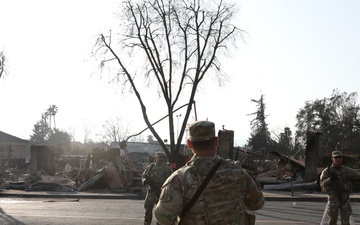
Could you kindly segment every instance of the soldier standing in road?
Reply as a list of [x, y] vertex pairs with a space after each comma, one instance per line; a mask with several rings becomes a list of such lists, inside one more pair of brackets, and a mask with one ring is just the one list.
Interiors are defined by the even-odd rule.
[[148, 186], [147, 193], [145, 200], [144, 205], [145, 210], [144, 225], [150, 225], [152, 220], [152, 212], [154, 207], [159, 199], [160, 191], [161, 187], [166, 179], [171, 175], [172, 171], [168, 165], [164, 163], [165, 155], [162, 151], [157, 151], [155, 157], [155, 161], [146, 167], [143, 173], [142, 178], [142, 183]]
[[350, 168], [343, 165], [342, 164], [343, 155], [341, 151], [332, 151], [332, 165], [328, 167], [323, 170], [320, 176], [320, 184], [322, 188], [322, 191], [328, 194], [328, 198], [329, 206], [327, 212], [329, 216], [329, 225], [337, 225], [338, 213], [340, 209], [341, 221], [341, 225], [349, 225], [349, 219], [352, 214], [352, 211], [350, 203], [350, 194], [352, 191], [352, 184], [350, 180], [352, 178], [356, 178], [360, 179], [360, 174]]
[[[159, 224], [164, 225], [173, 225], [177, 220], [179, 224], [188, 225], [202, 224], [215, 225], [246, 225], [255, 223], [255, 218], [253, 218], [253, 223], [249, 223], [246, 210], [258, 210], [262, 208], [264, 204], [264, 198], [262, 193], [255, 181], [241, 166], [241, 165], [230, 160], [226, 160], [217, 155], [218, 138], [215, 135], [215, 127], [214, 123], [207, 121], [199, 121], [190, 125], [188, 129], [189, 137], [187, 141], [188, 147], [193, 151], [194, 155], [191, 160], [182, 167], [173, 173], [166, 181], [163, 186], [159, 201], [155, 209], [155, 215]], [[191, 200], [209, 173], [209, 171], [215, 171], [214, 165], [219, 165], [216, 171], [193, 205], [189, 207], [187, 205]], [[184, 208], [190, 208], [187, 212], [184, 213]]]

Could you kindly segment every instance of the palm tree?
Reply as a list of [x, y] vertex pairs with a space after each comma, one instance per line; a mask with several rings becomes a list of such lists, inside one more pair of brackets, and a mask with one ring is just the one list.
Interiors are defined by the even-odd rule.
[[2, 75], [6, 73], [5, 68], [6, 67], [5, 64], [6, 58], [3, 52], [1, 50], [0, 53], [0, 79]]
[[54, 128], [56, 128], [55, 117], [56, 114], [58, 110], [58, 107], [55, 105], [51, 105], [47, 111], [48, 116], [49, 114], [50, 129], [51, 127], [51, 118], [53, 118], [54, 122]]

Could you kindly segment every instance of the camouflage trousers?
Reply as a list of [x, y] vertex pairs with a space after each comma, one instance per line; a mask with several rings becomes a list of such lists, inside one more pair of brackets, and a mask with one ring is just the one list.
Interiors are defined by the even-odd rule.
[[148, 189], [144, 204], [145, 214], [144, 221], [144, 225], [150, 225], [152, 221], [153, 209], [155, 205], [156, 205], [159, 200], [159, 197], [153, 191], [149, 190]]
[[352, 214], [352, 212], [349, 195], [345, 193], [342, 197], [342, 203], [341, 205], [338, 196], [331, 194], [333, 195], [329, 195], [328, 200], [330, 204], [329, 205], [328, 210], [327, 212], [329, 216], [329, 220], [328, 224], [331, 225], [335, 225], [337, 224], [338, 214], [340, 210], [341, 224], [342, 225], [350, 225], [349, 219]]

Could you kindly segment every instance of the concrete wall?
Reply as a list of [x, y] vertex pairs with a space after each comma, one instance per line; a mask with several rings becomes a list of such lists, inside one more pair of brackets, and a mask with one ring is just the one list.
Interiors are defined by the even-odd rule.
[[219, 140], [218, 155], [226, 159], [234, 159], [234, 149], [233, 151], [234, 143], [234, 131], [228, 130], [219, 130], [218, 135]]
[[319, 165], [319, 160], [320, 140], [320, 133], [313, 133], [309, 132], [307, 136], [306, 152], [305, 165], [305, 169], [304, 180], [307, 181], [312, 181], [317, 179], [317, 168]]
[[49, 175], [54, 176], [55, 174], [55, 167], [54, 150], [46, 146], [34, 145], [31, 148], [31, 158], [30, 162], [31, 166], [31, 173], [34, 173], [38, 170], [43, 170]]
[[9, 152], [11, 151], [11, 158], [14, 159], [24, 159], [26, 163], [27, 162], [30, 160], [30, 144], [14, 143], [0, 143], [0, 158], [1, 162], [6, 162], [9, 156]]

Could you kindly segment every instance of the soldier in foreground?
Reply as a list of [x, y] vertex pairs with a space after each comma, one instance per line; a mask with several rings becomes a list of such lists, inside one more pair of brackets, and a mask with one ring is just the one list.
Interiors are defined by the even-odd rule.
[[322, 188], [322, 191], [328, 194], [328, 198], [329, 206], [327, 212], [329, 216], [329, 225], [337, 225], [338, 213], [340, 209], [341, 221], [341, 225], [350, 225], [349, 219], [352, 214], [352, 211], [350, 203], [350, 194], [352, 191], [352, 184], [350, 180], [352, 178], [356, 178], [360, 179], [360, 174], [350, 168], [342, 165], [343, 155], [341, 151], [332, 151], [332, 165], [328, 167], [323, 170], [320, 176], [320, 184]]
[[[194, 155], [188, 163], [173, 173], [166, 181], [163, 186], [159, 201], [155, 209], [155, 215], [159, 224], [164, 225], [171, 225], [178, 221], [178, 224], [189, 225], [201, 225], [205, 224], [210, 225], [246, 225], [255, 223], [255, 217], [249, 224], [247, 210], [258, 210], [262, 208], [264, 204], [264, 198], [262, 193], [253, 179], [240, 165], [228, 160], [223, 159], [217, 155], [218, 138], [215, 135], [215, 127], [214, 123], [207, 121], [199, 121], [190, 125], [188, 129], [189, 137], [187, 143], [189, 148], [193, 151]], [[209, 173], [215, 170], [214, 174], [205, 188], [201, 188], [199, 197], [195, 201], [191, 200]], [[194, 202], [193, 206], [188, 206], [189, 202]], [[215, 165], [219, 166], [217, 170]]]
[[171, 175], [172, 171], [170, 167], [164, 163], [165, 155], [162, 151], [157, 151], [155, 157], [155, 162], [147, 166], [144, 171], [142, 177], [142, 183], [148, 186], [147, 193], [145, 200], [144, 205], [145, 210], [144, 225], [150, 225], [152, 221], [152, 213], [154, 207], [158, 201], [160, 193], [160, 189], [166, 179]]

